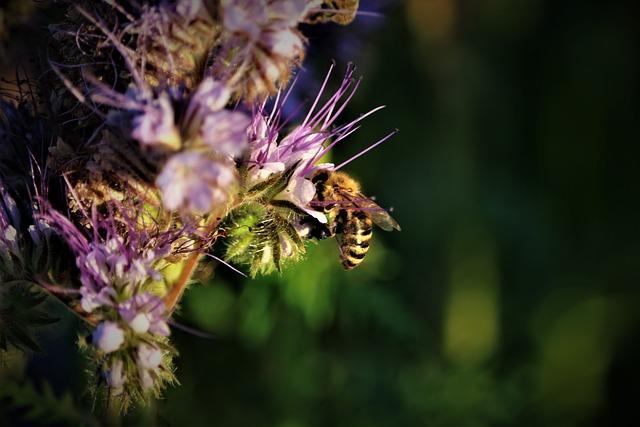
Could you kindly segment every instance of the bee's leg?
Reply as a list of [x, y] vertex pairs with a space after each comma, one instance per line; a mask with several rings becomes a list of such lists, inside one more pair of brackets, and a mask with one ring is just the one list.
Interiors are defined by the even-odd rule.
[[334, 236], [334, 231], [326, 224], [321, 223], [314, 218], [310, 217], [305, 219], [300, 223], [308, 228], [308, 232], [306, 237], [313, 238], [319, 240], [323, 240], [330, 237]]
[[333, 230], [325, 224], [318, 224], [320, 225], [316, 227], [312, 230], [311, 237], [315, 238], [319, 240], [323, 240], [327, 238], [331, 237], [335, 234]]

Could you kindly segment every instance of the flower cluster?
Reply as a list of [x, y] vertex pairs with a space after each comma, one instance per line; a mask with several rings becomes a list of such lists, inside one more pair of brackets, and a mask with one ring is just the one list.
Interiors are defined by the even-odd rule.
[[317, 0], [221, 0], [222, 25], [224, 30], [222, 49], [214, 68], [216, 74], [222, 78], [240, 82], [240, 96], [249, 100], [255, 100], [265, 95], [274, 94], [278, 87], [287, 82], [292, 66], [300, 64], [304, 56], [304, 37], [297, 28], [299, 23], [304, 22], [314, 8], [320, 7], [323, 1]]
[[[197, 89], [189, 98], [185, 112], [180, 124], [184, 138], [180, 147], [167, 160], [156, 180], [156, 185], [161, 191], [164, 207], [170, 210], [179, 210], [196, 215], [210, 212], [217, 206], [224, 206], [229, 197], [230, 190], [237, 181], [235, 170], [235, 160], [245, 151], [247, 144], [247, 129], [249, 122], [248, 116], [242, 112], [225, 109], [231, 94], [229, 88], [220, 82], [208, 77], [201, 82]], [[146, 140], [161, 141], [163, 134], [146, 136]], [[170, 115], [171, 128], [176, 128], [173, 122], [173, 114]], [[139, 129], [134, 128], [134, 133]]]
[[[18, 233], [15, 226], [19, 227], [20, 221], [20, 217], [15, 200], [9, 195], [5, 187], [0, 184], [0, 256], [2, 259], [2, 266], [11, 268], [14, 270], [15, 266], [11, 259], [21, 257], [21, 253], [18, 242]], [[6, 271], [10, 274], [16, 272], [12, 271]]]
[[96, 325], [92, 335], [91, 353], [106, 381], [116, 394], [126, 392], [120, 403], [127, 405], [131, 396], [143, 397], [149, 389], [157, 395], [166, 384], [174, 381], [170, 357], [175, 352], [166, 339], [170, 334], [168, 323], [169, 312], [161, 296], [166, 286], [161, 270], [169, 253], [179, 251], [181, 230], [160, 231], [156, 228], [151, 235], [148, 227], [141, 230], [132, 217], [130, 206], [119, 205], [120, 219], [116, 219], [111, 211], [107, 214], [93, 213], [88, 222], [94, 234], [88, 236], [67, 218], [48, 206], [40, 217], [53, 227], [64, 239], [76, 256], [76, 266], [79, 272], [79, 306], [89, 322]]
[[293, 167], [295, 169], [287, 187], [276, 197], [290, 201], [321, 222], [327, 222], [322, 213], [310, 208], [309, 204], [315, 195], [315, 188], [310, 178], [317, 169], [331, 169], [335, 165], [328, 163], [316, 164], [336, 144], [348, 136], [355, 130], [358, 123], [377, 109], [360, 117], [356, 120], [340, 126], [334, 126], [335, 122], [357, 89], [359, 83], [353, 78], [354, 68], [350, 64], [340, 86], [323, 105], [319, 105], [333, 70], [333, 65], [327, 74], [325, 81], [304, 121], [293, 129], [283, 137], [279, 138], [279, 131], [282, 127], [280, 122], [282, 115], [282, 103], [277, 103], [268, 115], [263, 107], [256, 110], [250, 131], [251, 138], [248, 174], [249, 185], [268, 179], [274, 173], [281, 172]]
[[[284, 106], [292, 90], [284, 87], [305, 56], [306, 40], [299, 25], [331, 21], [345, 25], [353, 19], [358, 2], [335, 0], [180, 0], [122, 6], [116, 2], [70, 2], [65, 23], [54, 27], [51, 69], [58, 78], [47, 98], [56, 100], [52, 113], [61, 123], [49, 151], [43, 175], [37, 159], [28, 157], [29, 200], [22, 210], [31, 212], [33, 226], [20, 227], [21, 211], [0, 185], [0, 272], [18, 280], [26, 279], [47, 290], [85, 320], [87, 331], [79, 341], [98, 375], [97, 391], [114, 400], [122, 410], [137, 400], [145, 401], [175, 381], [172, 357], [177, 353], [169, 341], [171, 316], [203, 256], [222, 250], [225, 261], [246, 266], [252, 276], [278, 271], [303, 257], [308, 240], [320, 237], [309, 230], [322, 226], [340, 234], [342, 226], [318, 204], [319, 191], [313, 177], [320, 171], [334, 172], [354, 158], [336, 166], [322, 161], [331, 148], [358, 129], [362, 120], [378, 108], [345, 124], [336, 124], [359, 85], [351, 65], [336, 91], [326, 96], [334, 66], [329, 72], [318, 95], [300, 123], [289, 127]], [[64, 243], [65, 250], [73, 255], [55, 264], [64, 266], [64, 274], [57, 275], [49, 262], [39, 262], [53, 235]], [[56, 199], [47, 190], [50, 183], [64, 189]], [[16, 269], [28, 257], [34, 258], [29, 268]]]

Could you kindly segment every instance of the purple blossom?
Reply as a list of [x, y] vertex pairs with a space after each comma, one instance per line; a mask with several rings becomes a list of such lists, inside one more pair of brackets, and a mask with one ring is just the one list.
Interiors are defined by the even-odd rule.
[[205, 117], [202, 129], [202, 136], [204, 144], [209, 147], [215, 152], [222, 155], [234, 158], [238, 158], [248, 148], [248, 139], [247, 130], [250, 123], [250, 119], [246, 114], [235, 111], [223, 110], [218, 112], [212, 113]]
[[[131, 293], [136, 294], [146, 282], [161, 280], [162, 276], [154, 267], [157, 261], [165, 257], [171, 250], [172, 245], [181, 234], [181, 230], [154, 232], [152, 237], [144, 231], [138, 231], [130, 211], [133, 207], [114, 204], [113, 209], [118, 209], [119, 219], [114, 218], [113, 214], [99, 216], [96, 211], [89, 219], [92, 234], [87, 236], [64, 216], [44, 203], [44, 212], [38, 219], [45, 222], [62, 236], [76, 256], [76, 264], [79, 270], [81, 286], [79, 290], [81, 298], [81, 306], [85, 312], [89, 313], [100, 307], [114, 307], [118, 299], [124, 294]], [[123, 237], [117, 233], [123, 233], [127, 238]]]
[[149, 147], [158, 147], [173, 151], [179, 149], [181, 145], [181, 141], [180, 134], [174, 122], [174, 112], [169, 97], [166, 93], [162, 93], [160, 97], [144, 105], [143, 113], [135, 116], [133, 120], [133, 128], [131, 136], [138, 141], [144, 146]]
[[118, 305], [118, 311], [123, 320], [137, 333], [141, 334], [147, 332], [158, 335], [164, 336], [168, 336], [170, 332], [166, 319], [167, 313], [164, 303], [160, 297], [147, 292], [133, 296], [128, 300]]
[[112, 306], [117, 294], [114, 288], [105, 285], [105, 286], [97, 290], [93, 287], [83, 286], [79, 290], [81, 298], [81, 307], [86, 313], [90, 313], [96, 309], [103, 306]]
[[126, 246], [123, 238], [118, 237], [102, 242], [91, 242], [89, 252], [78, 256], [76, 262], [80, 271], [80, 280], [82, 284], [80, 291], [82, 297], [81, 304], [84, 311], [89, 312], [103, 305], [112, 305], [119, 291], [127, 286], [137, 288], [147, 280], [152, 279], [158, 280], [162, 276], [151, 266], [156, 260], [156, 253], [152, 251], [142, 251], [137, 253]]
[[224, 83], [216, 80], [211, 77], [206, 77], [199, 85], [197, 89], [190, 98], [188, 107], [185, 116], [189, 119], [196, 115], [202, 117], [207, 115], [208, 113], [220, 111], [226, 106], [230, 99], [231, 95], [231, 89]]
[[180, 210], [184, 212], [198, 215], [207, 213], [218, 207], [222, 207], [228, 201], [231, 188], [237, 180], [235, 172], [235, 165], [232, 161], [209, 156], [198, 152], [187, 152], [173, 155], [164, 166], [156, 181], [156, 185], [160, 189], [164, 206], [170, 210]]
[[326, 222], [326, 216], [308, 206], [315, 194], [315, 188], [310, 179], [316, 170], [334, 168], [333, 164], [317, 164], [319, 160], [337, 143], [343, 140], [359, 128], [359, 121], [383, 107], [379, 107], [344, 125], [336, 126], [336, 121], [357, 89], [359, 82], [353, 78], [354, 68], [349, 66], [341, 85], [324, 104], [319, 104], [333, 69], [332, 65], [320, 91], [302, 123], [283, 137], [278, 137], [282, 127], [281, 118], [284, 104], [288, 94], [281, 100], [279, 96], [271, 112], [267, 113], [263, 105], [255, 110], [250, 133], [249, 182], [258, 182], [268, 178], [271, 174], [285, 170], [297, 164], [295, 172], [287, 187], [278, 197], [292, 202], [322, 222]]
[[117, 323], [109, 321], [104, 321], [97, 326], [93, 333], [93, 344], [105, 353], [110, 353], [118, 350], [124, 342], [124, 331], [119, 327]]
[[187, 148], [192, 149], [204, 148], [222, 156], [238, 157], [247, 149], [247, 132], [251, 119], [243, 112], [224, 109], [230, 99], [231, 91], [228, 86], [208, 76], [201, 83], [196, 91], [191, 97], [183, 121], [186, 127], [204, 143], [200, 147], [192, 141], [188, 141]]

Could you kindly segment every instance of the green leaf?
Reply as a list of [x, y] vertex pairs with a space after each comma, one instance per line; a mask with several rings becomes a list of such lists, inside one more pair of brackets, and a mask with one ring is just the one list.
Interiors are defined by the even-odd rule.
[[8, 401], [9, 407], [20, 410], [21, 417], [24, 421], [33, 422], [44, 425], [48, 425], [54, 423], [58, 423], [66, 425], [82, 425], [97, 426], [99, 423], [88, 414], [76, 407], [71, 394], [68, 392], [58, 398], [48, 382], [43, 384], [40, 392], [30, 383], [21, 384], [17, 382], [10, 382], [4, 384], [0, 389], [0, 399]]

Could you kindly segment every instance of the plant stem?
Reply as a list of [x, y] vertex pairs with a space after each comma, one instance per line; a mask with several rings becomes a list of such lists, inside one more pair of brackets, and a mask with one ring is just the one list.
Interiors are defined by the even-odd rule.
[[[164, 298], [164, 302], [169, 316], [173, 313], [198, 265], [204, 254], [203, 252], [199, 251], [190, 255], [186, 260], [178, 278]], [[211, 234], [220, 225], [222, 217], [212, 214], [206, 224], [206, 233]], [[230, 212], [236, 204], [232, 204], [232, 206], [228, 208], [226, 212]]]
[[204, 254], [198, 252], [190, 255], [186, 261], [178, 279], [164, 298], [164, 302], [169, 316], [172, 314], [181, 298], [188, 283], [200, 261]]

